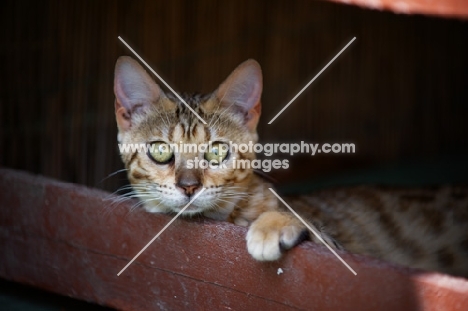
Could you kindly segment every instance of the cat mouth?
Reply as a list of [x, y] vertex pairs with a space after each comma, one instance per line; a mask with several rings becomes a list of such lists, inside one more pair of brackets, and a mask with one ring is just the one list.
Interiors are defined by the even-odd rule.
[[[205, 209], [201, 207], [189, 205], [183, 212], [182, 215], [193, 216], [191, 215], [202, 214], [205, 210]], [[182, 207], [180, 208], [178, 208], [176, 212], [178, 213], [184, 208]]]
[[[182, 214], [193, 214], [200, 213], [204, 212], [206, 208], [203, 207], [196, 204], [195, 202], [189, 203], [191, 199], [192, 198], [187, 198], [187, 202], [180, 206], [174, 209], [174, 211], [178, 213], [183, 210], [184, 210]], [[187, 206], [188, 203], [189, 205]]]

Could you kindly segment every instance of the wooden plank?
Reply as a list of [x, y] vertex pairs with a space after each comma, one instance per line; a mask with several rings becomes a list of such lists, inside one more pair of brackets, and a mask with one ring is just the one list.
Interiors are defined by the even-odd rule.
[[[72, 184], [63, 183], [17, 171], [0, 169], [0, 249], [0, 277], [35, 286], [64, 295], [124, 310], [178, 309], [277, 310], [386, 310], [407, 309], [437, 310], [441, 309], [464, 310], [468, 309], [468, 281], [433, 273], [424, 273], [396, 267], [370, 258], [342, 253], [343, 258], [359, 273], [355, 277], [324, 247], [310, 242], [304, 243], [290, 252], [280, 261], [271, 263], [256, 262], [247, 254], [244, 237], [247, 229], [230, 224], [203, 219], [178, 219], [118, 278], [117, 274], [137, 252], [170, 220], [170, 216], [149, 214], [140, 210], [130, 211], [132, 203], [113, 206], [106, 199], [108, 193]], [[284, 271], [281, 275], [277, 273], [279, 267]]]
[[331, 0], [329, 1], [350, 4], [351, 4], [373, 9], [394, 11], [395, 13], [414, 14], [423, 14], [441, 16], [443, 17], [468, 18], [468, 2], [464, 0], [445, 0], [441, 1], [421, 0]]

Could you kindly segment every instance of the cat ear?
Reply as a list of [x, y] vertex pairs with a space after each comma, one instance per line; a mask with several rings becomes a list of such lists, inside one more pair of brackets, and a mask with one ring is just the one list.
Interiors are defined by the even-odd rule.
[[120, 130], [128, 130], [132, 124], [132, 118], [134, 115], [144, 113], [144, 111], [157, 102], [163, 93], [159, 87], [137, 61], [127, 56], [120, 56], [117, 61], [115, 66], [114, 89], [114, 93], [116, 97], [115, 106], [115, 110], [117, 123]]
[[257, 125], [261, 112], [262, 75], [260, 66], [254, 59], [249, 59], [238, 66], [220, 86], [215, 93], [216, 97], [222, 105], [236, 110], [244, 115], [247, 127], [252, 131], [254, 131]]

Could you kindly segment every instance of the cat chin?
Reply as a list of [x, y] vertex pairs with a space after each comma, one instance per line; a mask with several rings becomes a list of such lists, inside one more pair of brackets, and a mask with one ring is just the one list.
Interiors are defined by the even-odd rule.
[[143, 207], [145, 210], [146, 211], [152, 213], [171, 213], [172, 211], [172, 210], [165, 207], [149, 205], [150, 204], [144, 204]]
[[[167, 213], [165, 214], [178, 213], [183, 208], [183, 204], [181, 207], [171, 207], [163, 206], [160, 204], [150, 205], [152, 204], [146, 204], [143, 206], [146, 211], [152, 213]], [[183, 213], [183, 215], [190, 216], [198, 215], [203, 213], [205, 209], [203, 208], [193, 206], [189, 206]]]
[[[182, 215], [190, 217], [201, 215], [211, 218], [219, 220], [226, 220], [229, 214], [225, 215], [217, 211], [214, 211], [208, 208], [201, 207], [192, 205], [185, 210]], [[180, 212], [183, 206], [177, 207], [169, 207], [156, 204], [154, 205], [146, 204], [142, 207], [148, 212], [153, 213], [160, 213], [171, 214]]]
[[[193, 205], [189, 207], [183, 212], [183, 216], [191, 217], [201, 215], [211, 219], [222, 221], [227, 221], [229, 216], [232, 212], [234, 208], [235, 204], [234, 203], [219, 209], [213, 210], [212, 208], [204, 207]], [[180, 212], [183, 206], [178, 208], [173, 208], [156, 204], [154, 205], [146, 204], [142, 207], [148, 212], [153, 213], [162, 213], [171, 214]]]

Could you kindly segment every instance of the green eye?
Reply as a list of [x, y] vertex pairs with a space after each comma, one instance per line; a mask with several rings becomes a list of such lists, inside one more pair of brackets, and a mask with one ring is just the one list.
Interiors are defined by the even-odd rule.
[[150, 148], [148, 151], [148, 156], [157, 163], [160, 164], [165, 164], [169, 162], [173, 159], [173, 152], [169, 144], [162, 142], [153, 142], [155, 143], [151, 143]]
[[223, 162], [221, 161], [224, 161], [228, 155], [229, 148], [228, 144], [218, 142], [214, 142], [216, 143], [211, 144], [208, 151], [205, 154], [205, 159], [209, 162], [215, 164], [219, 164]]

